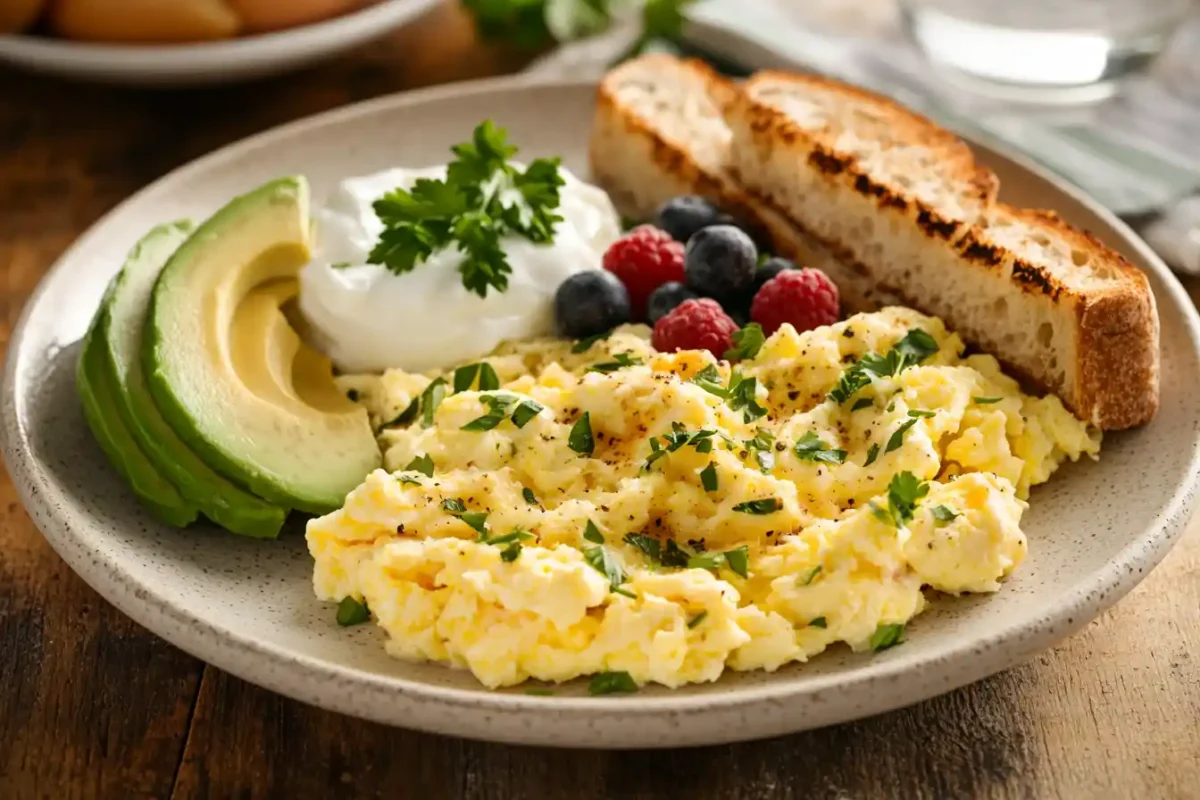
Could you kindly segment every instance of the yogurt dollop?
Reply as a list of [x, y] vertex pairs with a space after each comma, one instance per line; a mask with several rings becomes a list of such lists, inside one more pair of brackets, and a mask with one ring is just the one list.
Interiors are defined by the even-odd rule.
[[408, 189], [420, 178], [443, 179], [445, 165], [419, 169], [398, 168], [343, 180], [314, 217], [314, 259], [300, 271], [299, 310], [311, 328], [312, 344], [327, 354], [342, 372], [379, 372], [392, 367], [420, 373], [483, 356], [505, 340], [548, 335], [554, 331], [553, 299], [558, 286], [571, 275], [587, 269], [601, 269], [603, 252], [621, 235], [619, 218], [606, 193], [559, 167], [565, 183], [560, 189], [559, 221], [552, 243], [538, 245], [516, 234], [500, 239], [512, 270], [504, 293], [490, 287], [485, 298], [465, 289], [458, 267], [464, 256], [456, 246], [446, 247], [404, 275], [395, 275], [382, 266], [365, 263], [384, 226], [371, 207], [376, 199], [396, 187]]

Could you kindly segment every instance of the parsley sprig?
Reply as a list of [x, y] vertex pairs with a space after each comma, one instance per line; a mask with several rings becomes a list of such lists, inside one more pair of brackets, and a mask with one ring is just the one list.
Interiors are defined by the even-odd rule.
[[678, 451], [686, 446], [691, 446], [699, 453], [708, 453], [712, 451], [713, 445], [712, 438], [717, 434], [716, 430], [706, 429], [690, 432], [679, 422], [673, 422], [671, 432], [659, 437], [653, 437], [649, 440], [651, 452], [643, 467], [643, 472], [648, 472], [655, 463], [669, 453]]
[[918, 501], [925, 497], [929, 491], [929, 483], [920, 481], [912, 472], [903, 471], [894, 475], [888, 486], [886, 509], [872, 501], [871, 506], [872, 514], [881, 521], [899, 528], [906, 526], [913, 518]]
[[748, 423], [761, 418], [767, 414], [767, 410], [757, 403], [757, 378], [748, 377], [735, 370], [731, 375], [728, 385], [722, 383], [720, 374], [714, 365], [709, 365], [699, 372], [691, 381], [706, 391], [724, 400], [732, 411], [742, 411], [744, 421]]
[[465, 256], [458, 267], [465, 289], [485, 298], [489, 289], [505, 292], [512, 269], [501, 245], [501, 236], [517, 234], [539, 245], [553, 240], [554, 225], [563, 218], [556, 213], [564, 180], [559, 173], [559, 159], [536, 158], [523, 171], [508, 162], [518, 149], [508, 144], [506, 131], [487, 119], [474, 129], [472, 140], [452, 147], [456, 159], [448, 165], [445, 180], [417, 179], [410, 190], [397, 187], [374, 202], [373, 209], [385, 227], [368, 258], [368, 263], [382, 265], [395, 274], [407, 273], [442, 249], [455, 245]]
[[864, 388], [877, 378], [895, 376], [908, 367], [919, 364], [937, 352], [939, 348], [935, 339], [929, 333], [914, 327], [885, 354], [867, 353], [844, 371], [837, 384], [827, 396], [839, 404], [844, 403], [859, 390]]

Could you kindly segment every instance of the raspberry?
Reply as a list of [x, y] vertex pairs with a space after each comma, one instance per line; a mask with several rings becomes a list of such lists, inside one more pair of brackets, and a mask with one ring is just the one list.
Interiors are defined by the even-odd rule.
[[603, 267], [619, 278], [628, 291], [633, 319], [639, 321], [645, 319], [647, 299], [653, 290], [664, 283], [684, 281], [684, 246], [675, 240], [666, 232], [651, 225], [640, 225], [612, 244], [603, 256]]
[[756, 294], [751, 306], [751, 319], [760, 324], [766, 334], [770, 335], [785, 323], [790, 323], [798, 333], [835, 323], [839, 314], [839, 294], [836, 286], [822, 271], [811, 268], [801, 268], [781, 272], [762, 286]]
[[726, 314], [715, 300], [703, 298], [686, 300], [660, 319], [654, 326], [652, 341], [654, 347], [661, 352], [671, 352], [677, 350], [707, 350], [719, 359], [732, 347], [732, 334], [738, 330], [737, 324]]

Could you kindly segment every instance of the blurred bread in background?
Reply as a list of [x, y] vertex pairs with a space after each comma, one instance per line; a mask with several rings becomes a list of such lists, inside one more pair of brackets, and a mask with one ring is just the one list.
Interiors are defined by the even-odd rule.
[[37, 19], [45, 4], [45, 0], [0, 0], [0, 33], [7, 33], [18, 32], [28, 27]]
[[52, 35], [78, 41], [138, 44], [166, 44], [210, 41], [248, 34], [281, 30], [322, 21], [357, 9], [376, 0], [0, 0], [0, 33], [24, 33], [45, 20], [44, 31]]

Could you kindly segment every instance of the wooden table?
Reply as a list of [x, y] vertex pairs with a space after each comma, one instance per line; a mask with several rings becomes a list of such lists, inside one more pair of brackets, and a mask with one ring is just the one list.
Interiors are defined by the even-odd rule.
[[[686, 751], [623, 753], [553, 751], [475, 743], [386, 728], [309, 707], [242, 682], [173, 648], [112, 609], [67, 568], [39, 535], [6, 477], [0, 484], [0, 798], [192, 798], [267, 797], [572, 798], [682, 796], [701, 798], [829, 797], [1200, 797], [1200, 521], [1137, 590], [1080, 634], [1024, 666], [909, 709], [852, 724], [764, 742]], [[447, 5], [405, 31], [326, 68], [245, 86], [167, 93], [84, 87], [0, 70], [0, 332], [6, 342], [26, 298], [43, 272], [72, 240], [114, 204], [171, 168], [233, 140], [288, 120], [360, 99], [421, 85], [516, 70], [523, 57], [480, 46], [463, 16]]]

